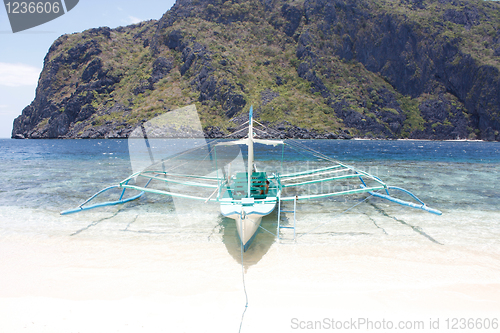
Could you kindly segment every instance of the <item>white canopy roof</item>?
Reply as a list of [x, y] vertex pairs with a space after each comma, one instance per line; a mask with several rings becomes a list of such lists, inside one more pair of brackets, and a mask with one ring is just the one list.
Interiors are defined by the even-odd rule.
[[[285, 143], [281, 140], [273, 140], [257, 139], [253, 139], [253, 142], [256, 143], [267, 145], [271, 145], [275, 146], [280, 144], [284, 144]], [[249, 141], [248, 140], [250, 139], [247, 138], [234, 141], [221, 142], [217, 143], [217, 146], [232, 145], [236, 145], [243, 144], [248, 145]]]

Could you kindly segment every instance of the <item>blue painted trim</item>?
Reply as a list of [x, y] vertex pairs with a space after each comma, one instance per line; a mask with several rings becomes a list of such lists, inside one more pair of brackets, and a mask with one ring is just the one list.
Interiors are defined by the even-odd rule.
[[401, 191], [409, 195], [415, 199], [415, 200], [419, 202], [423, 205], [425, 205], [426, 204], [422, 201], [412, 193], [409, 191], [405, 189], [397, 187], [391, 186], [389, 186], [388, 189], [392, 189], [396, 190]]
[[[254, 214], [264, 216], [268, 215], [272, 213], [276, 207], [276, 202], [275, 205], [266, 213], [257, 212], [253, 211], [249, 212], [245, 212], [245, 216], [246, 215]], [[241, 218], [241, 211], [233, 211], [231, 212], [226, 214], [221, 212], [222, 215], [227, 216], [235, 214], [240, 215]]]
[[[245, 215], [248, 215], [252, 214], [264, 216], [269, 215], [274, 209], [273, 207], [273, 209], [268, 212], [268, 213], [252, 212], [245, 213]], [[231, 215], [236, 214], [241, 216], [241, 212], [235, 211], [234, 211], [227, 214], [222, 213], [222, 215], [227, 216]]]
[[66, 215], [92, 209], [101, 207], [110, 206], [121, 204], [138, 199], [139, 198], [146, 192], [142, 191], [137, 195], [126, 199], [109, 202], [106, 202], [83, 207], [83, 204], [79, 207], [75, 209], [67, 210], [60, 213], [62, 215]]
[[[362, 183], [365, 187], [367, 186], [362, 177], [360, 175], [359, 178]], [[358, 174], [357, 171], [356, 174]]]
[[[121, 204], [138, 199], [146, 192], [142, 190], [139, 194], [126, 199], [122, 199], [125, 193], [126, 188], [119, 185], [114, 185], [103, 189], [91, 196], [91, 197], [81, 204], [80, 204], [78, 208], [63, 211], [59, 214], [64, 215], [70, 214], [101, 207], [110, 206]], [[119, 200], [101, 203], [88, 206], [83, 206], [102, 193], [109, 190], [115, 188], [123, 188]], [[149, 185], [151, 179], [146, 183], [145, 188]], [[128, 184], [129, 178], [124, 184]]]
[[[243, 245], [243, 251], [246, 252], [249, 247], [259, 232], [259, 230], [257, 229], [253, 236], [248, 240], [246, 244]], [[240, 241], [242, 244], [241, 240], [240, 238]]]
[[425, 203], [424, 203], [413, 194], [405, 189], [399, 188], [389, 187], [392, 189], [396, 189], [408, 194], [417, 200], [420, 204], [417, 204], [392, 197], [392, 196], [370, 191], [369, 194], [401, 205], [417, 209], [419, 209], [438, 215], [442, 215], [442, 212], [436, 209], [431, 208], [426, 206]]

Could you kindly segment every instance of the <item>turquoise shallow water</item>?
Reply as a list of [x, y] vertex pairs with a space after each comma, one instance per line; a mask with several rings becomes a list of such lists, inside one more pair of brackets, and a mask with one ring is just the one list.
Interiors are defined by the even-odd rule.
[[[361, 195], [298, 203], [297, 211], [297, 242], [290, 242], [291, 230], [283, 230], [280, 245], [275, 237], [277, 213], [264, 217], [262, 225], [268, 232], [261, 230], [242, 259], [234, 221], [221, 217], [217, 205], [190, 202], [174, 202], [167, 197], [148, 195], [128, 204], [61, 216], [60, 211], [73, 208], [100, 189], [119, 182], [132, 172], [127, 140], [0, 140], [0, 248], [1, 270], [0, 306], [6, 318], [0, 325], [6, 331], [39, 331], [62, 332], [72, 331], [93, 332], [109, 326], [108, 331], [132, 332], [155, 326], [151, 331], [175, 331], [198, 332], [214, 327], [221, 331], [233, 331], [239, 326], [245, 303], [243, 288], [248, 292], [249, 306], [243, 324], [243, 331], [290, 332], [290, 318], [305, 320], [364, 318], [396, 321], [413, 318], [424, 321], [440, 316], [442, 324], [450, 316], [460, 318], [497, 318], [500, 251], [500, 144], [475, 142], [384, 141], [301, 141], [307, 146], [379, 177], [389, 184], [411, 190], [431, 207], [442, 210], [443, 215], [439, 216]], [[291, 151], [285, 151], [284, 171], [299, 171], [326, 163]], [[280, 148], [261, 147], [256, 153], [259, 168], [267, 170], [279, 169]], [[293, 215], [286, 213], [282, 223], [293, 224]], [[182, 150], [182, 144], [170, 147], [173, 154]], [[152, 141], [153, 149], [165, 147], [159, 142]], [[139, 157], [147, 160], [150, 154], [143, 152]], [[57, 304], [49, 302], [47, 297], [57, 299]], [[242, 261], [245, 274], [242, 281]]]
[[[413, 191], [422, 195], [437, 196], [439, 204], [444, 204], [451, 208], [455, 205], [484, 209], [497, 209], [500, 191], [496, 185], [499, 179], [500, 147], [499, 143], [477, 142], [388, 141], [302, 140], [301, 143], [328, 156], [374, 174], [391, 184], [401, 186], [406, 185]], [[65, 199], [70, 203], [75, 191], [84, 193], [91, 192], [107, 184], [113, 184], [129, 175], [132, 171], [130, 164], [128, 145], [126, 140], [14, 140], [2, 139], [0, 143], [0, 205], [12, 205], [22, 207], [65, 206]], [[297, 170], [311, 161], [311, 157], [288, 149], [285, 153], [285, 168]], [[256, 151], [256, 158], [265, 162], [281, 158], [281, 148], [263, 147], [265, 150]]]
[[[397, 238], [398, 234], [414, 236], [427, 243], [431, 238], [440, 243], [457, 241], [472, 244], [488, 241], [495, 245], [500, 237], [500, 147], [498, 143], [476, 142], [384, 141], [349, 141], [305, 140], [301, 143], [330, 157], [372, 173], [391, 185], [403, 187], [416, 194], [431, 207], [442, 210], [444, 214], [440, 217], [390, 204], [378, 199], [371, 199], [346, 213], [340, 214], [364, 198], [362, 196], [329, 199], [300, 205], [298, 209], [298, 233], [303, 235], [300, 239], [305, 242], [327, 242], [350, 241], [358, 237], [361, 244], [371, 237], [375, 239], [392, 234], [394, 240], [407, 240], [406, 236]], [[223, 241], [232, 242], [229, 233], [235, 232], [229, 222], [221, 217], [215, 205], [192, 205], [192, 213], [196, 212], [196, 217], [189, 215], [177, 216], [170, 198], [149, 195], [122, 207], [114, 207], [63, 217], [58, 214], [61, 210], [73, 208], [100, 189], [118, 182], [132, 173], [127, 140], [0, 140], [0, 233], [63, 234], [77, 234], [104, 237], [103, 225], [108, 225], [107, 231], [130, 231], [162, 237], [212, 239], [216, 233]], [[285, 151], [284, 169], [298, 170], [316, 161], [293, 151]], [[265, 148], [256, 152], [256, 157], [265, 165], [277, 165], [276, 156], [281, 157], [281, 148]], [[272, 215], [263, 221], [263, 226], [272, 231], [275, 226], [276, 216]], [[273, 242], [262, 235], [261, 242]], [[398, 228], [390, 227], [389, 223], [397, 223]]]

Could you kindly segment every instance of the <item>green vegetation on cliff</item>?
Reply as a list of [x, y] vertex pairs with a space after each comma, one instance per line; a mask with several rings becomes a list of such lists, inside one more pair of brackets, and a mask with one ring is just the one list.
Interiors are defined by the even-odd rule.
[[100, 28], [61, 37], [56, 40], [46, 56], [35, 99], [14, 122], [13, 137], [45, 138], [70, 137], [126, 137], [137, 124], [172, 109], [195, 103], [208, 136], [220, 136], [244, 121], [249, 105], [253, 103], [258, 119], [290, 136], [335, 138], [352, 137], [451, 139], [477, 138], [500, 141], [500, 4], [478, 0], [307, 0], [303, 1], [269, 0], [225, 1], [217, 0], [179, 0], [160, 20], [114, 29]]

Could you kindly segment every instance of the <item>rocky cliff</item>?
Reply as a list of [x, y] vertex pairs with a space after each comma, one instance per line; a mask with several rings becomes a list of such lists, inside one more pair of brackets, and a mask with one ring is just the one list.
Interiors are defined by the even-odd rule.
[[253, 104], [259, 120], [291, 137], [328, 138], [368, 137], [375, 138], [466, 139], [500, 140], [500, 3], [479, 0], [307, 0], [303, 1], [267, 0], [228, 1], [216, 0], [179, 0], [161, 19], [115, 29], [99, 28], [61, 37], [54, 42], [45, 58], [34, 100], [14, 122], [12, 138], [105, 138], [126, 137], [137, 124], [177, 107], [195, 103], [208, 136], [222, 136], [243, 121], [249, 105]]

